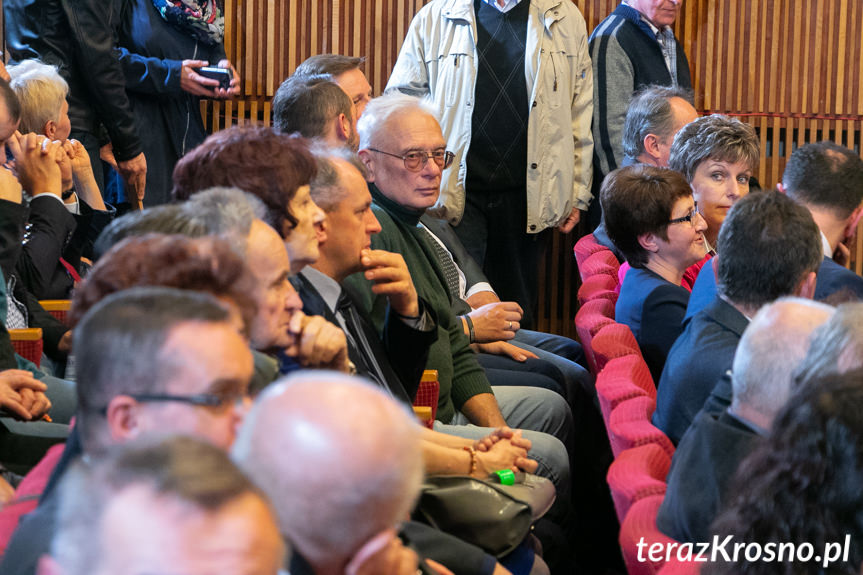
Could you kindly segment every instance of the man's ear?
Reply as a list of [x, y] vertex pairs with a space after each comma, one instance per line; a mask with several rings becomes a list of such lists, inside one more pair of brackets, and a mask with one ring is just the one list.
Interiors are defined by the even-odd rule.
[[810, 299], [814, 299], [817, 279], [816, 272], [813, 271], [808, 273], [801, 281], [798, 287], [796, 295], [802, 298]]
[[49, 140], [53, 140], [56, 133], [57, 128], [56, 123], [52, 120], [48, 120], [43, 127], [42, 133], [47, 136]]
[[658, 137], [654, 134], [647, 134], [643, 140], [643, 146], [646, 154], [650, 156], [657, 164], [661, 156], [661, 152], [659, 147], [660, 141]]
[[375, 181], [374, 170], [374, 165], [375, 165], [372, 153], [367, 149], [362, 149], [358, 151], [358, 155], [366, 167], [367, 171], [367, 176], [366, 178], [367, 182], [372, 183]]
[[861, 217], [863, 217], [863, 205], [860, 205], [855, 209], [846, 221], [846, 225], [844, 233], [844, 238], [850, 238], [854, 236], [857, 230]]
[[350, 139], [351, 131], [351, 122], [344, 113], [340, 113], [335, 120], [336, 124], [336, 133], [338, 137], [341, 141], [346, 142]]
[[54, 558], [46, 554], [39, 557], [36, 571], [36, 575], [64, 575], [64, 570]]
[[646, 233], [638, 236], [638, 241], [642, 248], [650, 252], [657, 252], [659, 247], [658, 244], [658, 236], [653, 233]]
[[138, 402], [128, 395], [118, 395], [109, 402], [106, 415], [107, 424], [110, 438], [113, 443], [121, 443], [138, 436], [141, 432], [141, 424], [139, 406]]

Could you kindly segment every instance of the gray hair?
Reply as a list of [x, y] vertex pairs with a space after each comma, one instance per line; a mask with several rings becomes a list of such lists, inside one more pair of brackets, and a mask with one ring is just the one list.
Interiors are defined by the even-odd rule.
[[804, 386], [821, 376], [832, 373], [843, 373], [863, 366], [863, 302], [851, 302], [840, 305], [832, 318], [815, 332], [808, 351], [795, 374], [795, 380], [799, 386]]
[[760, 155], [760, 142], [752, 126], [730, 117], [718, 114], [700, 117], [688, 124], [676, 134], [670, 150], [669, 167], [684, 174], [688, 181], [692, 182], [697, 167], [708, 159], [730, 163], [743, 162], [753, 171], [757, 168]]
[[637, 94], [630, 103], [627, 112], [623, 132], [622, 141], [624, 154], [631, 158], [638, 158], [644, 151], [644, 139], [648, 134], [653, 134], [664, 140], [670, 136], [674, 126], [674, 113], [671, 103], [671, 98], [679, 98], [691, 103], [691, 96], [690, 92], [681, 88], [661, 86], [650, 86]]
[[792, 373], [807, 353], [811, 334], [835, 312], [835, 308], [825, 304], [801, 298], [785, 297], [762, 308], [755, 316], [745, 331], [735, 353], [732, 372], [733, 405], [747, 405], [772, 419], [786, 403], [792, 391]]
[[382, 131], [391, 117], [412, 111], [418, 111], [429, 115], [439, 122], [439, 115], [437, 111], [428, 101], [394, 91], [392, 91], [371, 100], [364, 110], [362, 115], [359, 119], [357, 128], [360, 136], [360, 149], [369, 148], [376, 139], [378, 133]]
[[60, 503], [57, 515], [57, 529], [51, 547], [52, 555], [62, 567], [66, 575], [88, 575], [97, 571], [103, 557], [101, 532], [103, 516], [113, 497], [134, 486], [144, 486], [152, 490], [154, 497], [164, 496], [202, 510], [212, 512], [246, 494], [253, 494], [269, 506], [260, 490], [245, 476], [223, 451], [206, 442], [188, 437], [176, 436], [141, 440], [115, 447], [103, 458], [91, 464], [77, 462], [65, 476], [60, 486]]
[[170, 235], [177, 234], [189, 237], [201, 237], [209, 233], [197, 222], [193, 221], [181, 204], [169, 204], [136, 211], [131, 211], [110, 223], [100, 234], [94, 244], [94, 255], [96, 259], [100, 258], [114, 246], [126, 238], [140, 236], [151, 233], [157, 233]]
[[60, 75], [56, 66], [45, 64], [37, 60], [24, 60], [18, 64], [7, 68], [11, 78], [10, 86], [17, 95], [21, 108], [19, 130], [23, 133], [33, 132], [41, 134], [45, 125], [48, 121], [58, 122], [62, 105], [68, 95], [69, 89], [67, 82]]
[[237, 188], [227, 187], [213, 187], [193, 195], [181, 206], [194, 224], [202, 227], [209, 234], [219, 236], [227, 240], [238, 254], [245, 255], [247, 247], [246, 241], [251, 229], [253, 221], [257, 219], [265, 219], [267, 211], [260, 199]]
[[188, 322], [219, 323], [229, 322], [229, 312], [212, 295], [164, 287], [137, 287], [110, 295], [92, 307], [74, 329], [73, 348], [77, 363], [78, 375], [76, 387], [78, 411], [78, 425], [85, 451], [96, 452], [103, 450], [108, 442], [106, 430], [106, 409], [112, 399], [119, 395], [161, 392], [174, 376], [176, 367], [171, 361], [163, 361], [168, 351], [163, 347], [170, 333], [176, 326]]
[[423, 474], [419, 427], [409, 413], [377, 387], [359, 378], [323, 371], [300, 371], [267, 388], [247, 417], [234, 444], [233, 455], [242, 467], [271, 498], [276, 508], [282, 532], [303, 556], [312, 562], [348, 557], [376, 534], [399, 523], [415, 504]]
[[359, 171], [363, 178], [367, 178], [368, 171], [365, 165], [355, 153], [343, 148], [331, 148], [317, 145], [313, 150], [318, 168], [317, 174], [310, 184], [310, 189], [313, 201], [327, 213], [343, 200], [346, 194], [343, 188], [337, 165], [339, 161], [345, 162]]

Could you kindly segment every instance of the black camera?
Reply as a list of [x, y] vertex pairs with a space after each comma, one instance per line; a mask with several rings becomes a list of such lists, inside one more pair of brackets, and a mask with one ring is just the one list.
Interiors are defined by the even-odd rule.
[[202, 76], [220, 81], [218, 87], [229, 91], [232, 78], [232, 73], [230, 69], [217, 67], [201, 67], [196, 71]]

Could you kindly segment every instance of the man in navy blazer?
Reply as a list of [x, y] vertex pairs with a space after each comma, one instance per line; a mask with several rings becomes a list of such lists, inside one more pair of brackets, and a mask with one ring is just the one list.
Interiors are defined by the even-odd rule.
[[863, 160], [851, 150], [828, 140], [799, 147], [790, 157], [783, 174], [782, 182], [776, 185], [778, 189], [809, 210], [820, 230], [824, 257], [818, 276], [815, 299], [820, 299], [845, 291], [844, 299], [863, 299], [863, 278], [843, 266], [850, 259], [847, 244], [854, 236], [863, 211]]
[[749, 195], [733, 207], [720, 231], [717, 247], [718, 255], [714, 259], [717, 272], [718, 292], [710, 304], [686, 322], [682, 333], [670, 350], [660, 379], [653, 423], [667, 434], [674, 444], [678, 443], [724, 373], [731, 368], [735, 350], [745, 328], [761, 307], [783, 296], [791, 295], [812, 298], [815, 290], [815, 273], [822, 259], [818, 228], [808, 212], [781, 193], [773, 191]]
[[708, 528], [722, 507], [729, 483], [741, 461], [750, 453], [760, 438], [768, 432], [775, 417], [785, 404], [793, 389], [792, 380], [793, 371], [806, 354], [813, 331], [829, 319], [836, 309], [829, 306], [803, 299], [783, 298], [761, 309], [745, 331], [734, 357], [732, 385], [734, 402], [718, 413], [702, 410], [682, 439], [675, 453], [667, 480], [668, 488], [657, 518], [657, 527], [667, 535], [680, 542], [708, 541], [711, 534]]

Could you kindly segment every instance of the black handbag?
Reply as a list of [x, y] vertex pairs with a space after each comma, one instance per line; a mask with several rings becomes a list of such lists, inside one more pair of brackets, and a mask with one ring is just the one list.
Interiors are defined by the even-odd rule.
[[426, 478], [421, 491], [420, 498], [413, 515], [415, 520], [420, 521], [474, 545], [499, 558], [511, 553], [527, 536], [533, 523], [546, 513], [555, 500], [555, 487], [548, 479], [525, 473], [523, 481], [509, 486], [468, 476], [432, 476]]

